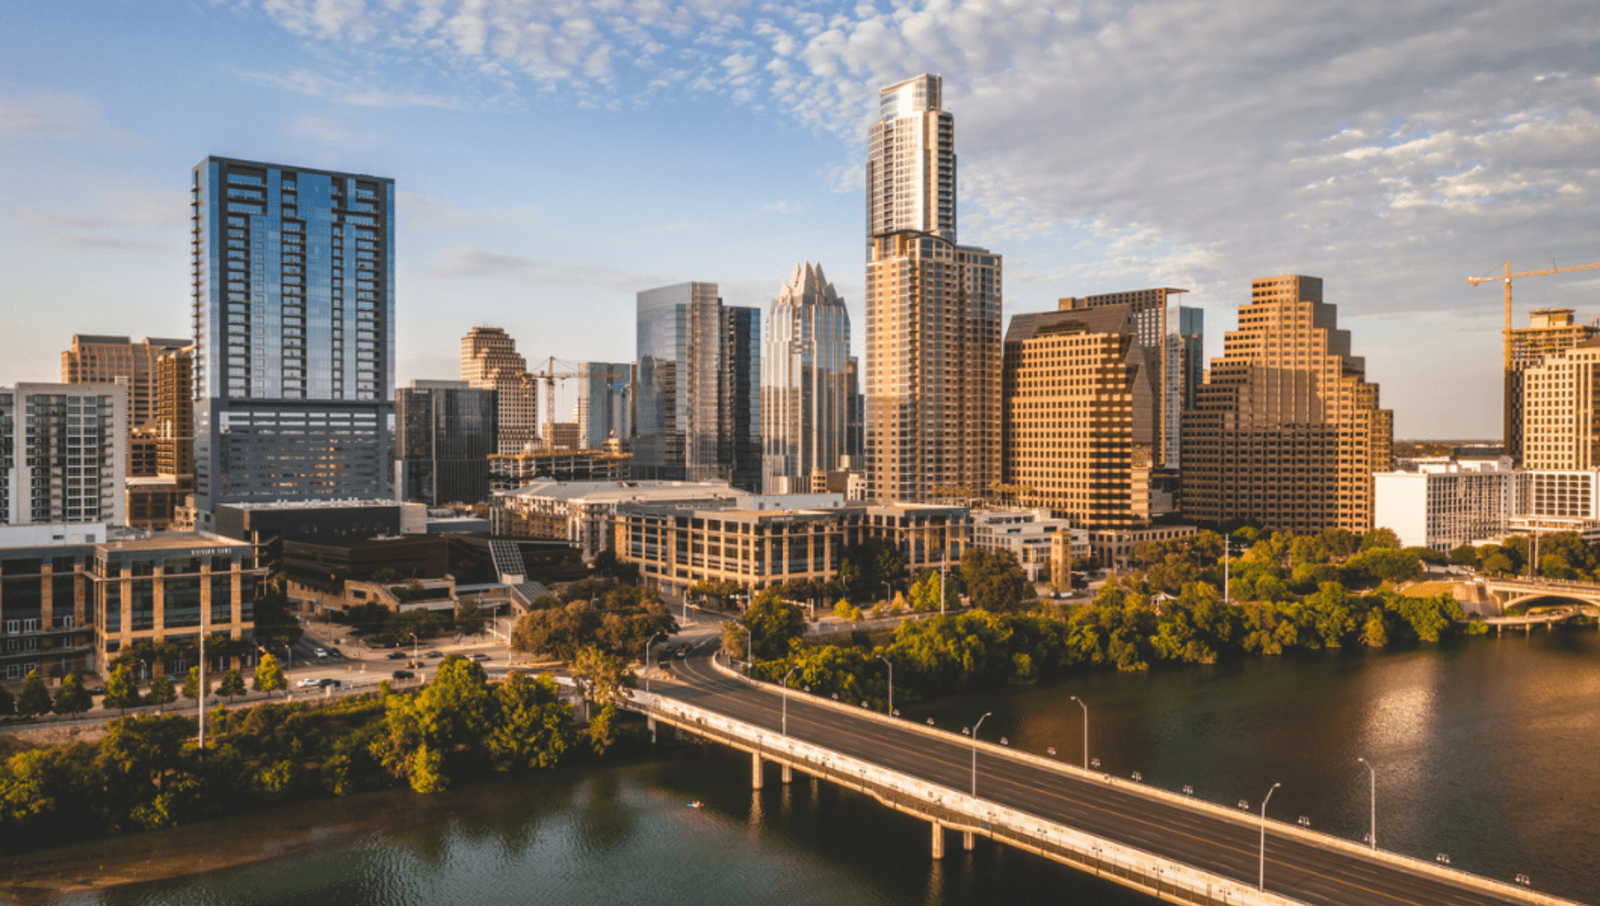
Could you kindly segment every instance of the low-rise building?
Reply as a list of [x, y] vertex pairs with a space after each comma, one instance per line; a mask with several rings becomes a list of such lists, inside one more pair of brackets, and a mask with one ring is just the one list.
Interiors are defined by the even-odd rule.
[[1493, 460], [1415, 462], [1413, 471], [1380, 472], [1374, 475], [1374, 525], [1393, 530], [1403, 546], [1427, 547], [1439, 551], [1448, 551], [1462, 545], [1479, 543], [1503, 535], [1519, 507], [1522, 474], [1512, 470], [1509, 458]]
[[611, 520], [618, 504], [626, 502], [653, 503], [710, 503], [721, 500], [731, 500], [742, 494], [725, 482], [645, 481], [560, 481], [547, 479], [527, 483], [516, 490], [495, 495], [491, 512], [493, 533], [500, 536], [568, 541], [576, 545], [585, 561], [612, 546]]
[[1071, 562], [1082, 563], [1090, 559], [1091, 549], [1088, 529], [1071, 527], [1070, 520], [1052, 518], [1048, 508], [1025, 510], [976, 510], [972, 512], [972, 546], [989, 551], [1010, 550], [1017, 559], [1030, 582], [1039, 582], [1042, 567], [1052, 565], [1052, 547], [1060, 544], [1054, 538], [1059, 533], [1065, 533], [1070, 540], [1069, 549]]
[[750, 497], [716, 503], [621, 503], [615, 510], [615, 548], [619, 559], [639, 565], [642, 583], [668, 596], [679, 596], [699, 581], [733, 581], [754, 593], [768, 586], [795, 580], [829, 581], [837, 578], [844, 548], [872, 539], [889, 540], [906, 556], [910, 571], [957, 564], [972, 537], [972, 516], [966, 507], [910, 504], [847, 504], [835, 497], [830, 505], [787, 508], [767, 507], [775, 498]]
[[1154, 524], [1145, 527], [1120, 529], [1090, 529], [1089, 539], [1093, 560], [1103, 567], [1114, 569], [1124, 569], [1130, 567], [1134, 550], [1140, 543], [1164, 541], [1195, 535], [1198, 531], [1193, 525]]
[[557, 449], [525, 452], [513, 455], [495, 454], [488, 457], [489, 481], [491, 494], [514, 491], [532, 482], [543, 480], [566, 482], [620, 482], [630, 479], [632, 468], [632, 455], [618, 451]]

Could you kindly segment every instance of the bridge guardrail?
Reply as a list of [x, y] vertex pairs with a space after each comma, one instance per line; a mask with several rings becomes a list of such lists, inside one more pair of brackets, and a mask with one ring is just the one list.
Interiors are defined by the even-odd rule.
[[1190, 866], [1033, 815], [897, 772], [815, 745], [750, 725], [672, 698], [633, 689], [631, 700], [648, 714], [674, 724], [673, 716], [692, 732], [736, 746], [875, 797], [884, 804], [938, 822], [942, 827], [984, 835], [1097, 874], [1168, 900], [1207, 906], [1304, 906], [1300, 901]]
[[[1407, 870], [1430, 875], [1541, 906], [1586, 906], [1575, 901], [1557, 897], [1453, 867], [1369, 846], [1322, 832], [1269, 818], [1266, 823], [1273, 832], [1366, 858], [1377, 859]], [[977, 747], [994, 755], [1012, 757], [1065, 774], [1072, 774], [1087, 780], [1099, 776], [1106, 782], [1157, 799], [1207, 813], [1250, 828], [1260, 827], [1260, 820], [1225, 806], [1142, 783], [1085, 770], [1069, 763], [1009, 747], [978, 740]], [[914, 722], [800, 692], [808, 702], [944, 740], [951, 741], [953, 734]], [[782, 695], [781, 685], [753, 680], [724, 665], [714, 654], [711, 661], [717, 671], [770, 694]], [[965, 744], [971, 744], [970, 738], [963, 737]]]

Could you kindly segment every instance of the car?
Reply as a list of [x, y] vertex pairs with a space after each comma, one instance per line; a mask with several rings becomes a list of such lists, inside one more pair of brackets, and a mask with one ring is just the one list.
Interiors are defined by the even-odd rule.
[[684, 642], [674, 653], [674, 658], [683, 659], [687, 657], [692, 648], [690, 644]]
[[392, 678], [396, 680], [409, 680], [415, 678], [415, 675], [412, 671], [401, 669], [392, 672]]
[[308, 677], [300, 679], [296, 684], [297, 687], [316, 687], [321, 685], [323, 681], [322, 679], [314, 677]]
[[442, 658], [444, 655], [439, 650], [431, 650], [425, 653], [424, 657], [430, 659]]
[[387, 659], [394, 660], [404, 659], [409, 656], [403, 651], [396, 650], [389, 652], [386, 656]]
[[330, 647], [327, 652], [333, 657], [343, 658], [344, 656], [339, 648], [335, 647]]
[[320, 647], [314, 648], [314, 656], [318, 658], [324, 658], [328, 657], [328, 651]]
[[328, 679], [322, 679], [319, 684], [323, 688], [342, 689], [343, 685], [342, 681], [330, 678]]
[[481, 662], [490, 660], [490, 655], [480, 652], [470, 656], [472, 660]]
[[107, 691], [105, 685], [94, 685], [85, 690], [89, 695], [104, 695]]

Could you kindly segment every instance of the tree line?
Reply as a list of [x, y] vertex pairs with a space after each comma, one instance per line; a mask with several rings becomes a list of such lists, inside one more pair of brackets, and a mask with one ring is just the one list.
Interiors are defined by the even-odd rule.
[[161, 828], [298, 800], [344, 795], [404, 785], [420, 793], [441, 792], [453, 783], [498, 773], [551, 768], [576, 755], [601, 755], [624, 741], [639, 746], [638, 732], [617, 727], [614, 696], [580, 735], [552, 677], [511, 674], [502, 682], [491, 684], [479, 663], [453, 655], [441, 663], [436, 679], [415, 694], [395, 694], [384, 684], [378, 697], [352, 697], [324, 703], [269, 703], [234, 711], [219, 708], [207, 714], [207, 748], [196, 747], [196, 718], [187, 715], [133, 716], [113, 720], [101, 741], [15, 751], [0, 765], [0, 847], [11, 853], [103, 835]]

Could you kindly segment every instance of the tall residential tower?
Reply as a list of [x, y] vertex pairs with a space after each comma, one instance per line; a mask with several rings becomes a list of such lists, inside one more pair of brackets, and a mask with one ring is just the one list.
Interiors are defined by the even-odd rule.
[[210, 512], [221, 503], [391, 497], [391, 450], [394, 326], [394, 181], [387, 178], [209, 156], [193, 169], [191, 188], [195, 407], [195, 506], [203, 528], [210, 528]]
[[970, 498], [987, 494], [1000, 475], [1001, 258], [983, 249], [956, 245], [956, 167], [952, 115], [940, 109], [940, 77], [925, 74], [880, 89], [880, 118], [870, 127], [867, 169], [867, 218], [865, 444], [873, 494], [884, 500], [923, 501], [933, 498]]
[[506, 455], [521, 454], [534, 443], [538, 431], [537, 382], [527, 371], [525, 358], [516, 351], [515, 340], [499, 327], [474, 327], [461, 341], [461, 377], [471, 388], [497, 391], [497, 452]]

